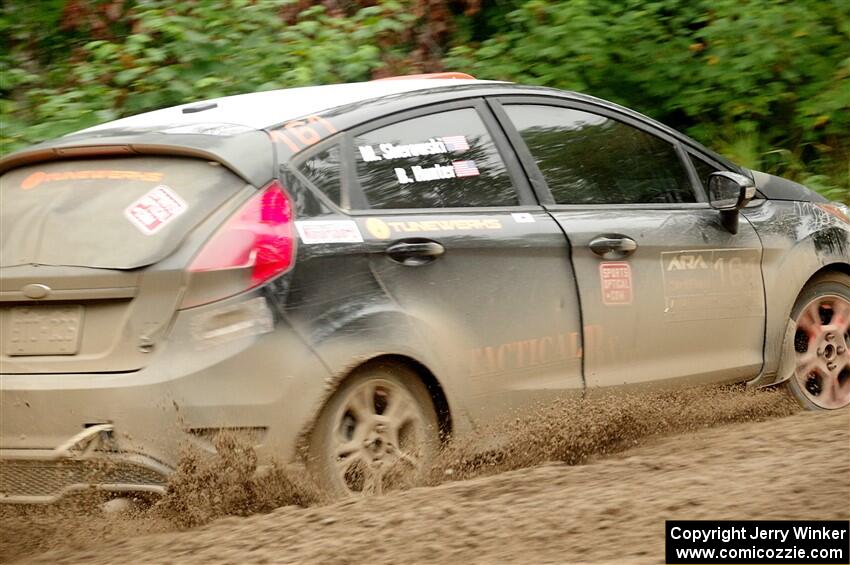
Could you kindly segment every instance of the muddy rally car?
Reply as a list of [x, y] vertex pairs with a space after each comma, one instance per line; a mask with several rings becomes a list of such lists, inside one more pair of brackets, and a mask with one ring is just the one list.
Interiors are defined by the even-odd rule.
[[223, 431], [255, 446], [261, 461], [303, 462], [329, 494], [380, 491], [390, 468], [417, 477], [444, 441], [557, 396], [612, 386], [746, 381], [755, 386], [782, 384], [807, 408], [831, 410], [850, 404], [850, 236], [848, 209], [787, 180], [740, 167], [692, 140], [636, 112], [589, 96], [449, 74], [254, 93], [173, 107], [107, 123], [8, 155], [0, 161], [2, 195], [0, 497], [7, 502], [48, 502], [92, 485], [110, 491], [162, 492], [184, 446], [210, 451]]

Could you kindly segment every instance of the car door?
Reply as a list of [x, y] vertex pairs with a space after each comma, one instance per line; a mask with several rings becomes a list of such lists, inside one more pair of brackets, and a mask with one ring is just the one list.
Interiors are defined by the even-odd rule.
[[423, 345], [432, 352], [442, 376], [461, 381], [471, 401], [467, 408], [474, 421], [565, 391], [582, 389], [580, 317], [577, 292], [569, 259], [569, 249], [558, 224], [536, 201], [513, 154], [483, 100], [466, 100], [418, 109], [370, 123], [352, 131], [343, 142], [353, 161], [344, 197], [361, 229], [374, 275], [420, 331]]
[[588, 387], [676, 379], [704, 382], [741, 379], [758, 374], [762, 360], [765, 315], [760, 243], [754, 228], [743, 218], [735, 235], [721, 225], [719, 214], [706, 203], [703, 188], [678, 142], [663, 132], [623, 114], [597, 106], [546, 98], [506, 97], [493, 104], [545, 205], [569, 238], [585, 328], [584, 374]]

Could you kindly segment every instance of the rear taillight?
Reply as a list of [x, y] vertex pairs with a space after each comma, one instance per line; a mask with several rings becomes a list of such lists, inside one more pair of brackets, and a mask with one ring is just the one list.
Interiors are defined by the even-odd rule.
[[[295, 245], [292, 201], [278, 182], [274, 181], [246, 203], [219, 228], [194, 259], [188, 269], [191, 274], [189, 289], [182, 307], [194, 306], [227, 297], [257, 286], [287, 271], [294, 262]], [[196, 279], [207, 279], [204, 283]]]

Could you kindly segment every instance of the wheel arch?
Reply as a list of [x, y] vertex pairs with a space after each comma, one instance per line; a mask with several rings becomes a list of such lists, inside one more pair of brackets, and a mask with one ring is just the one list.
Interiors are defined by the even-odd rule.
[[[784, 313], [785, 325], [775, 349], [778, 356], [777, 369], [771, 373], [763, 373], [747, 384], [758, 387], [778, 385], [792, 376], [793, 360], [789, 358], [788, 353], [793, 342], [796, 325], [791, 317], [794, 307], [804, 290], [819, 279], [830, 274], [842, 274], [850, 276], [850, 264], [838, 260], [823, 265], [810, 274], [799, 286], [791, 299], [785, 306]], [[765, 344], [769, 346], [770, 342]]]
[[812, 282], [815, 278], [831, 272], [841, 273], [850, 276], [850, 263], [836, 262], [827, 265], [815, 272], [804, 285], [803, 288]]
[[412, 370], [426, 388], [431, 399], [438, 420], [440, 442], [445, 444], [451, 437], [455, 430], [455, 412], [443, 385], [433, 372], [422, 362], [409, 355], [397, 353], [376, 353], [371, 355], [361, 356], [336, 375], [326, 388], [326, 392], [317, 404], [309, 421], [302, 429], [298, 436], [296, 451], [302, 459], [307, 456], [312, 432], [326, 404], [336, 391], [359, 370], [368, 365], [378, 363], [389, 363], [404, 367]]

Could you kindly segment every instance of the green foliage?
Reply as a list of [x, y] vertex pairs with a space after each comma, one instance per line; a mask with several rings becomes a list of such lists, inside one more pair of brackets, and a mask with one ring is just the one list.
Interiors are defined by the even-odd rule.
[[[384, 36], [406, 28], [413, 18], [399, 2], [388, 1], [359, 10], [349, 17], [330, 16], [322, 5], [300, 11], [292, 22], [286, 22], [279, 13], [292, 2], [281, 0], [204, 0], [178, 3], [170, 0], [140, 0], [121, 17], [132, 31], [126, 34], [110, 33], [110, 21], [103, 25], [102, 38], [74, 43], [73, 34], [57, 33], [55, 20], [63, 3], [55, 1], [33, 10], [23, 1], [10, 3], [2, 16], [16, 47], [0, 56], [0, 91], [3, 116], [1, 143], [4, 152], [100, 122], [161, 107], [230, 94], [321, 83], [368, 80], [373, 70], [382, 64], [380, 45]], [[27, 18], [40, 13], [39, 25]]]
[[573, 0], [566, 2], [530, 0], [515, 2], [504, 18], [506, 23], [480, 43], [460, 43], [446, 60], [446, 65], [472, 71], [479, 76], [583, 91], [640, 110], [755, 168], [764, 168], [811, 184], [835, 197], [850, 200], [848, 161], [850, 141], [850, 4], [845, 0], [788, 1], [768, 0]]
[[347, 2], [281, 0], [5, 0], [0, 11], [0, 153], [118, 117], [185, 102], [236, 93], [313, 84], [362, 80], [395, 73], [451, 69], [471, 72], [482, 78], [504, 79], [582, 91], [635, 108], [687, 133], [747, 166], [778, 173], [813, 186], [833, 198], [850, 200], [850, 4], [847, 0], [543, 0], [351, 0]]

